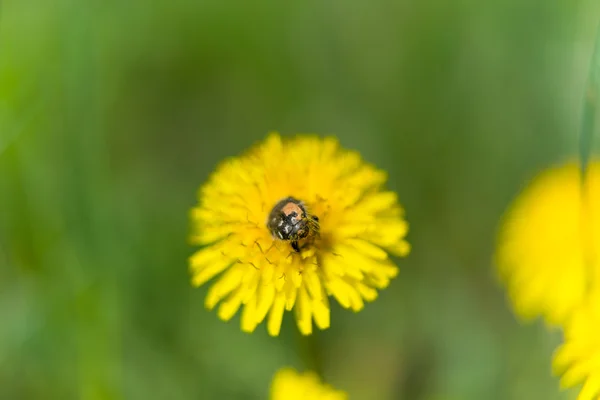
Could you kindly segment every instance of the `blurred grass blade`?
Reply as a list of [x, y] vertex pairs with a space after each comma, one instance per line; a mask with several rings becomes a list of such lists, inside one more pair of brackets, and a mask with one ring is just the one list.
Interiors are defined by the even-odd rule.
[[585, 95], [581, 130], [580, 135], [580, 148], [579, 148], [582, 177], [584, 177], [586, 172], [592, 150], [595, 125], [596, 114], [598, 110], [598, 98], [600, 91], [600, 25], [599, 25], [596, 36], [588, 80], [588, 84]]

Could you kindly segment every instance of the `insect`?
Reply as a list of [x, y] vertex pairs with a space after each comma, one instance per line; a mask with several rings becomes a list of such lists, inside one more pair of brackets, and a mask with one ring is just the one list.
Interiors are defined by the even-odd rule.
[[319, 217], [309, 214], [302, 202], [292, 197], [286, 197], [277, 203], [273, 208], [268, 217], [267, 226], [274, 238], [286, 241], [290, 241], [291, 246], [296, 252], [300, 252], [299, 241], [310, 236], [317, 235], [319, 231]]

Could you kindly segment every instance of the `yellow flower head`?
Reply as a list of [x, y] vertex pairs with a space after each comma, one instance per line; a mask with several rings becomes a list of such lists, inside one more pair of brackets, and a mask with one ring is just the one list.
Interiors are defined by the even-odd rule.
[[309, 372], [301, 374], [290, 368], [283, 368], [277, 372], [272, 381], [271, 388], [270, 400], [348, 400], [346, 393], [334, 389], [328, 385], [323, 384], [315, 373]]
[[590, 164], [584, 183], [582, 181], [579, 164], [572, 163], [543, 172], [517, 199], [509, 211], [501, 231], [497, 255], [497, 266], [508, 291], [517, 314], [527, 319], [541, 315], [551, 325], [564, 323], [574, 308], [584, 302], [591, 286], [598, 277], [599, 268], [597, 255], [600, 243], [597, 236], [600, 231], [600, 162]]
[[600, 400], [600, 394], [600, 292], [596, 292], [587, 304], [577, 309], [573, 316], [565, 327], [565, 343], [556, 351], [553, 363], [554, 374], [562, 375], [561, 384], [563, 388], [572, 387], [584, 383], [577, 400]]
[[404, 239], [408, 229], [395, 193], [381, 189], [387, 178], [386, 173], [362, 161], [358, 153], [341, 149], [335, 139], [304, 135], [283, 141], [278, 134], [270, 134], [266, 140], [243, 155], [223, 162], [199, 192], [199, 205], [192, 210], [193, 228], [192, 242], [204, 247], [190, 258], [193, 285], [199, 286], [221, 273], [208, 292], [205, 304], [210, 310], [219, 303], [218, 316], [226, 321], [233, 317], [242, 305], [241, 329], [250, 333], [268, 316], [268, 333], [278, 336], [284, 311], [294, 309], [299, 330], [304, 334], [312, 333], [312, 319], [320, 329], [328, 329], [330, 321], [328, 296], [332, 295], [343, 307], [358, 311], [362, 309], [365, 301], [373, 301], [377, 296], [377, 289], [384, 289], [399, 271], [387, 253], [403, 256], [409, 252], [409, 245]]

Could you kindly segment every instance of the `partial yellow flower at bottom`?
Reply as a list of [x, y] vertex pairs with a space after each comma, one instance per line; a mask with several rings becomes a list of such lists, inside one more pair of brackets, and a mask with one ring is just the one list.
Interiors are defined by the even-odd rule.
[[582, 400], [600, 400], [600, 292], [596, 291], [587, 304], [576, 311], [565, 327], [565, 341], [555, 354], [553, 362], [554, 373], [561, 376], [561, 386], [566, 389], [584, 383], [577, 399]]
[[348, 396], [345, 392], [337, 390], [321, 382], [317, 374], [311, 372], [299, 373], [295, 370], [291, 368], [283, 368], [276, 373], [271, 384], [270, 396], [270, 400], [347, 400]]
[[208, 292], [205, 302], [207, 308], [212, 309], [219, 304], [218, 315], [222, 320], [229, 321], [242, 307], [241, 330], [251, 333], [266, 317], [268, 332], [274, 336], [279, 334], [284, 312], [294, 310], [298, 328], [303, 335], [312, 334], [313, 322], [322, 330], [330, 326], [329, 296], [335, 298], [340, 305], [356, 312], [361, 310], [366, 302], [373, 301], [398, 273], [398, 268], [388, 254], [406, 256], [410, 248], [405, 239], [408, 228], [396, 193], [385, 189], [386, 173], [363, 161], [358, 153], [341, 148], [336, 139], [305, 135], [283, 140], [278, 134], [270, 134], [266, 140], [239, 157], [232, 158], [221, 164], [199, 191], [198, 205], [192, 211], [192, 242], [203, 247], [190, 258], [193, 285], [199, 286], [218, 276]]
[[600, 164], [596, 162], [591, 163], [583, 185], [578, 163], [573, 162], [544, 172], [530, 184], [516, 200], [506, 215], [500, 234], [496, 257], [496, 264], [501, 277], [507, 288], [516, 313], [526, 319], [542, 316], [550, 325], [561, 325], [568, 319], [572, 311], [585, 302], [590, 284], [598, 280], [600, 269], [597, 256], [600, 252], [599, 234], [600, 230]]

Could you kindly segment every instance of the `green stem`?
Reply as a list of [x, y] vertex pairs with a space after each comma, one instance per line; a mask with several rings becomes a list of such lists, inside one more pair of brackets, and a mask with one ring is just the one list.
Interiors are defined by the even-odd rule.
[[588, 240], [593, 236], [587, 215], [590, 205], [587, 191], [586, 176], [589, 162], [592, 152], [593, 142], [596, 126], [595, 127], [596, 116], [598, 112], [598, 97], [600, 94], [600, 26], [599, 24], [591, 61], [587, 87], [584, 98], [582, 121], [579, 146], [580, 159], [582, 200], [583, 213], [582, 226], [584, 230], [584, 253], [586, 257], [585, 263], [588, 267], [587, 293], [589, 294], [595, 287], [597, 280], [596, 263], [595, 254], [591, 249], [592, 244]]
[[298, 333], [298, 342], [301, 356], [306, 368], [311, 370], [315, 372], [322, 377], [323, 372], [323, 368], [320, 348], [321, 348], [317, 335], [314, 331], [311, 335], [305, 336]]
[[600, 27], [599, 25], [596, 37], [591, 63], [586, 92], [584, 98], [583, 112], [579, 143], [580, 163], [582, 174], [582, 180], [585, 176], [592, 150], [593, 140], [595, 129], [595, 121], [598, 110], [598, 97], [600, 93]]

